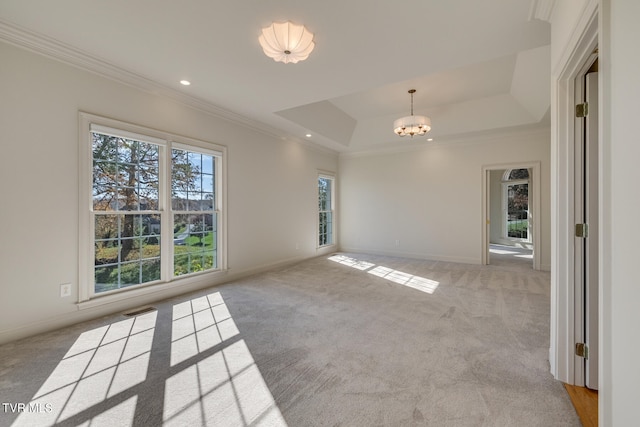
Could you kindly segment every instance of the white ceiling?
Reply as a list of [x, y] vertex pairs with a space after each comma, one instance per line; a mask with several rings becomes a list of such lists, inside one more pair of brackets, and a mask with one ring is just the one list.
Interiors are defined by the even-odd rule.
[[[7, 38], [8, 29], [22, 32], [101, 61], [154, 82], [190, 98], [247, 118], [276, 135], [305, 139], [305, 134], [312, 133], [311, 141], [343, 153], [417, 142], [398, 138], [392, 131], [393, 120], [409, 114], [410, 100], [407, 89], [416, 88], [414, 111], [431, 117], [433, 129], [429, 136], [439, 141], [470, 134], [520, 126], [547, 125], [549, 102], [549, 23], [530, 18], [536, 0], [334, 0], [314, 1], [292, 0], [55, 0], [0, 0], [1, 37]], [[277, 63], [263, 55], [258, 40], [261, 29], [274, 21], [289, 20], [304, 25], [315, 34], [316, 47], [307, 60], [296, 64]], [[187, 78], [193, 85], [184, 88], [177, 82]]]

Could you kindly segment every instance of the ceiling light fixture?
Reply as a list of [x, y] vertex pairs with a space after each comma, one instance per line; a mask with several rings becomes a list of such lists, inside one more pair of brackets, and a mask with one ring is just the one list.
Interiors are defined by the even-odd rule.
[[180, 83], [181, 84], [185, 86], [187, 86], [191, 85], [190, 81], [186, 80], [181, 80]]
[[263, 49], [264, 53], [275, 61], [287, 63], [296, 63], [306, 59], [314, 48], [313, 33], [309, 32], [303, 25], [297, 25], [289, 21], [281, 23], [273, 23], [268, 27], [262, 29], [262, 33], [259, 38], [259, 42]]
[[413, 110], [413, 95], [416, 91], [415, 89], [411, 89], [407, 92], [411, 95], [411, 109], [410, 116], [403, 117], [394, 121], [394, 132], [398, 135], [402, 137], [409, 135], [412, 137], [415, 135], [424, 135], [431, 130], [431, 122], [429, 117], [419, 115], [414, 117]]

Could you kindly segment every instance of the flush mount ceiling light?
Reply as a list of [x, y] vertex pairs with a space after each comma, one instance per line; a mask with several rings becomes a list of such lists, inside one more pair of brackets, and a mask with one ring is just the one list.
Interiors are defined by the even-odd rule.
[[394, 121], [394, 132], [398, 135], [402, 137], [409, 135], [412, 137], [415, 135], [424, 135], [431, 130], [431, 123], [430, 118], [423, 116], [414, 116], [413, 111], [413, 95], [416, 91], [415, 89], [411, 89], [407, 92], [411, 95], [411, 108], [410, 116], [403, 117]]
[[262, 46], [264, 53], [275, 61], [287, 63], [295, 63], [306, 59], [314, 48], [313, 33], [311, 33], [302, 25], [297, 25], [288, 21], [281, 23], [273, 23], [268, 27], [262, 29], [262, 33], [259, 38], [260, 45]]

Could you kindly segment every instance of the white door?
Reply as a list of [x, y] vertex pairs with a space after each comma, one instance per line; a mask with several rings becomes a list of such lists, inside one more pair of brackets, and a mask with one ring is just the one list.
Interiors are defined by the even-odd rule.
[[588, 225], [588, 235], [585, 240], [584, 250], [585, 268], [585, 340], [588, 350], [588, 356], [585, 361], [585, 384], [588, 388], [598, 390], [598, 384], [598, 295], [599, 282], [598, 277], [598, 224], [599, 220], [598, 213], [599, 204], [598, 199], [598, 72], [591, 72], [585, 76], [585, 93], [588, 106], [588, 112], [585, 123], [585, 156], [584, 160], [585, 174], [584, 178], [585, 194], [584, 213], [585, 221]]
[[580, 90], [582, 102], [586, 103], [586, 116], [576, 118], [576, 131], [582, 136], [576, 139], [575, 152], [575, 219], [576, 225], [575, 247], [576, 334], [576, 359], [575, 384], [598, 390], [598, 217], [598, 72], [588, 71], [580, 81]]

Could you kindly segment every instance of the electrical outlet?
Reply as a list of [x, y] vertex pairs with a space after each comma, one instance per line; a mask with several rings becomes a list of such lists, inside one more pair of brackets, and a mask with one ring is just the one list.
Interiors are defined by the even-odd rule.
[[396, 239], [395, 244], [396, 247], [398, 247], [400, 242], [399, 239]]
[[69, 283], [65, 283], [67, 284], [61, 284], [60, 287], [60, 297], [62, 298], [71, 296], [71, 284]]

